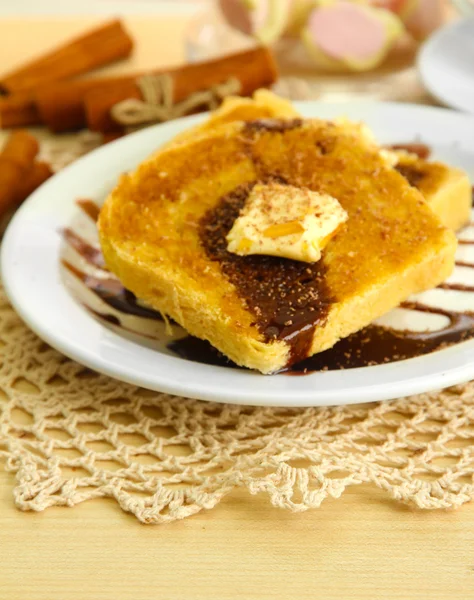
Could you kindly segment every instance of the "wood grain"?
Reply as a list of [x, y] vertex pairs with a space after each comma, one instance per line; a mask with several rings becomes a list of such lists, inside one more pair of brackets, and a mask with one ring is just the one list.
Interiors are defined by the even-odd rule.
[[96, 600], [148, 599], [152, 597], [206, 600], [247, 599], [370, 599], [393, 598], [407, 600], [474, 598], [474, 505], [455, 512], [420, 512], [395, 504], [380, 491], [361, 487], [354, 489], [338, 500], [328, 501], [320, 509], [300, 514], [291, 514], [270, 506], [266, 496], [251, 496], [241, 489], [213, 510], [168, 526], [144, 526], [123, 512], [111, 501], [97, 500], [71, 509], [57, 508], [39, 514], [19, 513], [12, 504], [13, 475], [0, 472], [0, 543], [2, 554], [0, 597], [7, 599], [62, 600], [73, 598]]

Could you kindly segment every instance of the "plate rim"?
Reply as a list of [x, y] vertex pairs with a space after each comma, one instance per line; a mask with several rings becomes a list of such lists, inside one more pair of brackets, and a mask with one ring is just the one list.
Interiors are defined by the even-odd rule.
[[416, 59], [416, 65], [422, 84], [433, 98], [442, 104], [441, 108], [453, 109], [469, 115], [474, 115], [474, 107], [471, 111], [461, 104], [452, 99], [449, 94], [445, 95], [443, 90], [433, 87], [431, 78], [427, 73], [427, 65], [429, 60], [429, 56], [433, 49], [442, 42], [444, 37], [448, 38], [454, 35], [459, 28], [467, 27], [469, 22], [474, 30], [474, 15], [468, 16], [447, 24], [432, 35], [422, 46]]
[[[403, 390], [409, 387], [409, 394], [427, 392], [466, 381], [474, 376], [474, 365], [469, 364], [436, 373], [428, 384], [425, 377], [409, 377], [403, 382], [402, 391], [392, 389], [400, 387], [400, 383], [379, 383], [354, 390], [344, 387], [324, 392], [325, 396], [316, 402], [314, 397], [309, 397], [307, 386], [297, 385], [298, 381], [320, 378], [333, 379], [338, 375], [346, 380], [344, 373], [362, 372], [368, 375], [371, 369], [377, 369], [378, 373], [396, 370], [409, 363], [416, 366], [427, 363], [429, 359], [441, 353], [444, 357], [454, 353], [458, 355], [460, 346], [468, 348], [468, 353], [474, 349], [474, 339], [435, 353], [385, 365], [324, 373], [315, 373], [302, 377], [292, 377], [285, 375], [265, 376], [249, 371], [238, 371], [234, 369], [224, 369], [233, 373], [243, 373], [248, 377], [260, 376], [269, 382], [284, 378], [288, 383], [283, 385], [283, 390], [274, 389], [275, 384], [269, 384], [270, 392], [265, 394], [246, 389], [234, 391], [231, 385], [225, 390], [177, 381], [161, 379], [152, 383], [148, 380], [144, 381], [141, 374], [135, 375], [127, 370], [118, 372], [118, 367], [103, 363], [99, 364], [91, 358], [91, 352], [82, 346], [64, 343], [42, 326], [38, 318], [33, 318], [31, 312], [15, 291], [15, 275], [9, 252], [15, 237], [22, 226], [22, 222], [35, 205], [47, 204], [42, 198], [49, 188], [53, 188], [69, 177], [71, 172], [79, 171], [85, 165], [111, 152], [111, 148], [120, 148], [126, 145], [133, 146], [132, 141], [155, 132], [174, 131], [177, 125], [184, 127], [204, 119], [206, 115], [196, 115], [168, 123], [154, 126], [113, 142], [86, 155], [61, 171], [37, 190], [16, 213], [4, 236], [1, 258], [2, 278], [6, 293], [15, 310], [30, 328], [50, 345], [81, 364], [119, 380], [165, 393], [219, 402], [272, 406], [318, 406], [355, 403], [385, 400], [406, 395]], [[406, 103], [357, 102], [341, 103], [311, 101], [294, 104], [301, 109], [316, 110], [323, 107], [344, 111], [344, 107], [351, 108], [357, 105], [361, 108], [391, 110], [391, 109], [443, 113], [464, 121], [469, 118], [474, 123], [474, 116], [456, 112], [446, 108], [428, 107]], [[167, 359], [187, 363], [208, 373], [223, 369], [161, 354]], [[107, 330], [109, 336], [115, 336], [122, 345], [125, 339], [118, 334]], [[65, 290], [69, 297], [69, 301], [85, 313], [70, 293]], [[91, 317], [87, 317], [101, 330], [105, 328]], [[338, 398], [344, 392], [344, 402]]]

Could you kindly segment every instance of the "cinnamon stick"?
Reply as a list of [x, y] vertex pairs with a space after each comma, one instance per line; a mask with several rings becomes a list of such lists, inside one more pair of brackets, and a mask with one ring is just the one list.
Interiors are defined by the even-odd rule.
[[18, 206], [25, 200], [47, 179], [53, 174], [48, 164], [43, 162], [35, 161], [29, 171], [25, 173], [21, 183], [19, 185], [14, 199], [10, 205], [3, 208], [0, 212], [0, 236], [4, 233], [5, 229]]
[[33, 161], [39, 150], [39, 144], [35, 137], [25, 130], [20, 130], [11, 134], [7, 140], [0, 155], [0, 160], [4, 161], [7, 160], [14, 163], [22, 169], [27, 169], [32, 165]]
[[17, 189], [15, 200], [15, 204], [19, 205], [27, 198], [43, 183], [50, 177], [53, 173], [49, 165], [45, 162], [39, 161], [35, 161], [29, 171], [25, 173]]
[[12, 134], [8, 139], [0, 155], [0, 216], [5, 215], [15, 204], [17, 198], [21, 191], [25, 175], [30, 171], [39, 148], [37, 140], [32, 135], [25, 131], [21, 130]]
[[[86, 119], [83, 101], [86, 93], [94, 89], [112, 87], [123, 81], [122, 77], [112, 79], [94, 79], [83, 81], [67, 81], [54, 83], [35, 91], [35, 104], [40, 119], [53, 133], [61, 133], [67, 131], [73, 131], [85, 127]], [[0, 115], [1, 113], [1, 101], [0, 103]]]
[[[267, 48], [261, 47], [244, 52], [223, 57], [219, 59], [197, 64], [191, 64], [172, 70], [168, 72], [173, 81], [173, 102], [179, 102], [198, 91], [207, 89], [232, 77], [238, 78], [241, 85], [240, 95], [245, 96], [251, 95], [256, 89], [269, 86], [277, 79], [276, 65], [270, 52]], [[114, 121], [110, 113], [113, 106], [123, 100], [130, 98], [141, 99], [141, 94], [135, 79], [129, 78], [121, 83], [111, 86], [90, 89], [85, 96], [85, 106], [87, 125], [93, 131], [105, 132], [120, 131], [123, 127]]]
[[[58, 82], [36, 92], [35, 96], [38, 113], [41, 119], [52, 131], [57, 133], [80, 128], [86, 126], [86, 112], [88, 125], [95, 130], [105, 132], [120, 131], [121, 129], [110, 117], [110, 109], [117, 102], [130, 97], [140, 98], [140, 93], [135, 81], [145, 73], [138, 73], [121, 78]], [[211, 61], [172, 69], [153, 71], [154, 74], [168, 73], [172, 76], [174, 84], [174, 100], [178, 102], [193, 92], [224, 81], [231, 77], [237, 77], [241, 83], [241, 95], [251, 95], [257, 88], [270, 86], [277, 79], [277, 70], [271, 53], [265, 48], [258, 48]]]
[[119, 59], [129, 56], [133, 47], [133, 42], [119, 20], [114, 20], [99, 27], [85, 34], [20, 68], [0, 77], [0, 85], [3, 90], [9, 92], [15, 92], [31, 90], [46, 83], [63, 79], [84, 73]]
[[23, 127], [27, 126], [45, 124], [55, 133], [77, 130], [85, 126], [85, 112], [83, 104], [83, 98], [88, 91], [102, 85], [111, 85], [123, 79], [111, 78], [110, 79], [70, 80], [54, 82], [31, 91], [14, 93], [0, 98], [0, 128], [6, 128]]
[[123, 137], [124, 133], [120, 132], [111, 132], [103, 135], [102, 145], [104, 145]]
[[10, 95], [0, 97], [0, 127], [4, 128], [22, 127], [41, 124], [41, 117], [38, 111], [34, 95], [30, 92], [21, 92]]

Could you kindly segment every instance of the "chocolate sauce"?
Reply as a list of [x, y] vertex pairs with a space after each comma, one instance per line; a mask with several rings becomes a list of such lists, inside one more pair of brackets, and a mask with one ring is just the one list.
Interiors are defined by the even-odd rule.
[[451, 345], [474, 337], [474, 314], [458, 313], [436, 309], [430, 310], [424, 305], [419, 304], [408, 307], [412, 309], [447, 316], [450, 320], [449, 325], [444, 329], [437, 331], [418, 332], [408, 331], [400, 331], [375, 325], [371, 325], [337, 343], [334, 347], [321, 353], [316, 354], [294, 366], [289, 370], [288, 374], [307, 374], [317, 371], [345, 369], [376, 365], [408, 359], [427, 354]]
[[99, 319], [116, 326], [120, 326], [122, 325], [120, 319], [116, 316], [112, 314], [108, 313], [103, 313], [94, 310], [89, 307], [86, 306], [86, 309]]
[[247, 133], [270, 132], [275, 132], [280, 133], [301, 127], [304, 122], [303, 120], [298, 118], [289, 120], [287, 119], [275, 119], [270, 118], [266, 119], [260, 119], [246, 122], [244, 126], [244, 132]]
[[466, 267], [470, 268], [474, 268], [474, 263], [469, 262], [465, 261], [455, 261], [455, 265], [458, 266]]
[[102, 270], [107, 270], [102, 252], [100, 248], [92, 245], [79, 236], [70, 228], [66, 228], [63, 232], [64, 240], [73, 248], [91, 265]]
[[416, 155], [421, 159], [425, 160], [429, 158], [431, 154], [431, 148], [423, 143], [417, 143], [409, 143], [395, 144], [387, 146], [389, 149], [396, 150], [403, 150], [412, 154]]
[[126, 327], [117, 316], [109, 313], [103, 313], [95, 310], [84, 304], [85, 309], [87, 310], [97, 318], [100, 320], [120, 328], [124, 331], [137, 335], [141, 337], [145, 337], [149, 339], [154, 340], [158, 339], [156, 336], [148, 335], [141, 331], [139, 332], [133, 329]]
[[[440, 289], [449, 290], [453, 290], [465, 292], [474, 292], [474, 286], [470, 285], [451, 283], [444, 283], [438, 286]], [[473, 301], [473, 310], [474, 308], [474, 299]]]
[[138, 304], [136, 296], [131, 292], [123, 287], [119, 280], [113, 277], [101, 278], [93, 276], [82, 271], [78, 268], [67, 261], [63, 259], [62, 263], [64, 267], [76, 277], [83, 282], [86, 287], [93, 292], [103, 301], [110, 306], [122, 313], [155, 320], [163, 320], [162, 315], [158, 312]]
[[425, 176], [425, 173], [420, 169], [412, 165], [397, 164], [394, 168], [397, 171], [407, 180], [410, 185], [414, 187], [418, 187]]
[[80, 199], [76, 201], [76, 202], [79, 207], [95, 222], [98, 220], [100, 212], [100, 208], [94, 201], [87, 199]]
[[[287, 375], [304, 375], [321, 371], [348, 369], [382, 364], [399, 361], [427, 354], [459, 342], [474, 338], [474, 313], [460, 313], [430, 307], [417, 303], [404, 303], [401, 307], [448, 317], [451, 323], [444, 329], [424, 332], [400, 331], [376, 325], [371, 325], [342, 340], [330, 349], [307, 358], [283, 371]], [[168, 345], [177, 355], [188, 360], [218, 366], [240, 368], [222, 355], [208, 343], [190, 336]]]
[[200, 241], [209, 259], [218, 262], [223, 273], [235, 287], [254, 317], [254, 322], [266, 341], [284, 340], [290, 347], [289, 365], [297, 362], [307, 355], [312, 340], [314, 327], [323, 323], [327, 316], [328, 307], [333, 298], [329, 297], [324, 280], [324, 261], [310, 264], [278, 257], [254, 255], [241, 257], [228, 252], [226, 237], [252, 189], [255, 184], [245, 184], [221, 199], [219, 203], [205, 214], [200, 223]]
[[236, 368], [241, 368], [221, 353], [207, 341], [189, 335], [174, 341], [167, 344], [167, 348], [174, 352], [178, 356], [184, 359], [209, 365]]

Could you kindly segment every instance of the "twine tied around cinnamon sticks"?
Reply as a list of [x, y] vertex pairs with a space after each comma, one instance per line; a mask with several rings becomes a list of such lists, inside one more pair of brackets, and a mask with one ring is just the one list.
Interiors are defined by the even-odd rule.
[[217, 108], [226, 97], [240, 93], [242, 87], [239, 79], [232, 77], [222, 83], [211, 86], [207, 89], [194, 92], [178, 103], [174, 103], [173, 78], [168, 74], [148, 74], [138, 78], [136, 82], [144, 99], [129, 98], [114, 105], [111, 109], [111, 115], [114, 120], [121, 125], [128, 127], [138, 126], [155, 122], [163, 122], [184, 116], [204, 106], [211, 110]]

